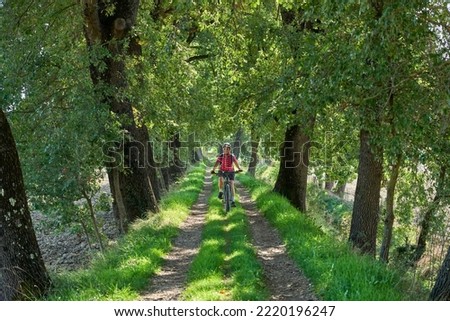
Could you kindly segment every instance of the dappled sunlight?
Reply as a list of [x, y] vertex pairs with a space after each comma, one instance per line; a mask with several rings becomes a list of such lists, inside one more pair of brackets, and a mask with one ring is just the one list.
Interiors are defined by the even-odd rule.
[[217, 301], [230, 300], [230, 290], [224, 286], [223, 277], [220, 273], [214, 273], [209, 275], [202, 279], [191, 282], [187, 291], [184, 292], [183, 297], [184, 300], [193, 301]]
[[[346, 242], [337, 241], [325, 233], [314, 223], [312, 219], [296, 210], [283, 198], [266, 188], [264, 192], [260, 192], [265, 188], [257, 187], [249, 178], [245, 178], [244, 184], [248, 184], [251, 189], [256, 188], [258, 195], [257, 199], [258, 206], [265, 215], [279, 230], [290, 254], [298, 264], [312, 280], [316, 289], [324, 300], [399, 300], [403, 295], [396, 285], [400, 283], [401, 278], [393, 271], [388, 270], [386, 266], [367, 257], [358, 255], [352, 251]], [[254, 197], [256, 192], [251, 191]]]
[[198, 193], [201, 189], [197, 188], [199, 187], [193, 186], [192, 185], [190, 186], [183, 187], [179, 189], [179, 192], [186, 193]]
[[[175, 189], [165, 197], [173, 201], [161, 205], [161, 212], [151, 215], [146, 219], [138, 220], [132, 224], [126, 236], [118, 241], [116, 246], [105, 253], [104, 257], [95, 261], [90, 268], [80, 272], [68, 273], [65, 281], [48, 297], [52, 300], [65, 300], [69, 298], [73, 300], [134, 300], [139, 296], [139, 292], [148, 285], [148, 279], [159, 270], [164, 257], [171, 247], [171, 239], [177, 234], [178, 226], [188, 215], [190, 207], [195, 201], [193, 190], [182, 192]], [[186, 202], [185, 194], [189, 194], [189, 202]], [[205, 173], [201, 167], [198, 172]], [[200, 173], [192, 172], [193, 176]]]
[[226, 259], [227, 261], [238, 260], [246, 255], [245, 251], [242, 249], [236, 249], [226, 256]]
[[151, 260], [147, 257], [132, 257], [123, 261], [118, 267], [118, 271], [124, 271], [130, 269], [139, 269], [144, 268], [151, 264]]

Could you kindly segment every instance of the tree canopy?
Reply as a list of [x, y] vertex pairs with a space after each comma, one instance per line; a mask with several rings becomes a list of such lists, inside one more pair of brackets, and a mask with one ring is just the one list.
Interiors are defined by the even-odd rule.
[[[385, 223], [388, 212], [396, 216], [385, 227], [394, 232], [392, 241], [397, 247], [406, 242], [424, 250], [424, 244], [412, 240], [420, 235], [424, 241], [448, 228], [450, 143], [449, 49], [450, 33], [448, 4], [441, 0], [318, 1], [312, 0], [169, 1], [161, 0], [125, 1], [106, 0], [90, 1], [5, 1], [0, 3], [0, 89], [0, 105], [11, 126], [21, 163], [28, 200], [33, 210], [41, 210], [63, 224], [82, 221], [79, 200], [92, 198], [99, 190], [99, 179], [107, 173], [112, 191], [111, 204], [123, 225], [141, 216], [142, 211], [157, 212], [165, 168], [177, 175], [176, 167], [184, 167], [198, 149], [209, 155], [216, 153], [218, 144], [233, 140], [239, 130], [243, 132], [242, 150], [248, 152], [257, 145], [260, 159], [280, 161], [280, 173], [275, 189], [302, 210], [307, 211], [306, 175], [339, 185], [358, 179], [348, 240], [355, 248], [374, 257], [381, 241], [379, 222]], [[304, 166], [304, 173], [281, 175], [293, 161]], [[390, 185], [390, 205], [380, 205], [380, 190]], [[417, 250], [415, 261], [419, 260], [424, 251]]]

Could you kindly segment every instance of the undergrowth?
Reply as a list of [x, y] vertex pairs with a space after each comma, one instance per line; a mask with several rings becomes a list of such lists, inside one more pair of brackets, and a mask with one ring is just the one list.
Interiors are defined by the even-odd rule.
[[404, 300], [417, 300], [424, 299], [417, 296], [411, 297], [411, 283], [400, 273], [392, 269], [368, 256], [359, 255], [350, 249], [347, 243], [340, 241], [323, 231], [312, 218], [300, 212], [291, 205], [288, 200], [276, 193], [272, 192], [270, 186], [249, 176], [242, 176], [238, 179], [250, 190], [252, 197], [256, 202], [259, 209], [271, 223], [277, 228], [286, 244], [289, 254], [312, 282], [316, 293], [320, 299], [325, 300], [395, 301]]
[[191, 207], [195, 202], [203, 187], [205, 166], [201, 165], [191, 169], [175, 188], [164, 197], [160, 204], [161, 211], [156, 214], [150, 214], [148, 218], [134, 223], [127, 234], [119, 240], [117, 245], [109, 249], [105, 254], [94, 259], [89, 268], [73, 272], [66, 272], [52, 275], [53, 287], [46, 299], [53, 301], [62, 300], [67, 301], [74, 300], [78, 301], [97, 300], [135, 300], [139, 297], [139, 293], [148, 285], [149, 280], [161, 266], [163, 256], [171, 249], [171, 241], [179, 232], [179, 226], [187, 217]]

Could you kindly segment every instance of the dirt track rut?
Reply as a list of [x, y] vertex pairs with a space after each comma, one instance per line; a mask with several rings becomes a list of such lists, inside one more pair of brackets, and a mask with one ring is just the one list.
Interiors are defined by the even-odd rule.
[[[259, 261], [263, 269], [266, 285], [271, 293], [270, 300], [279, 301], [304, 301], [317, 300], [309, 281], [297, 267], [291, 258], [287, 255], [285, 247], [277, 232], [259, 212], [247, 191], [237, 183], [241, 204], [248, 216], [252, 243], [256, 250]], [[172, 250], [165, 258], [162, 268], [151, 280], [149, 286], [141, 295], [141, 300], [162, 301], [178, 300], [186, 284], [188, 270], [200, 247], [202, 231], [205, 221], [205, 217], [208, 210], [208, 199], [212, 190], [212, 182], [211, 175], [207, 173], [203, 190], [199, 196], [198, 200], [192, 208], [189, 216], [180, 228], [181, 232], [174, 241]]]

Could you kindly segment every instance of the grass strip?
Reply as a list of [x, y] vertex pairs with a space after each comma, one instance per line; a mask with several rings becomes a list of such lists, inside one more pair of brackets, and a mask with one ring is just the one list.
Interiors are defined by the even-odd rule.
[[187, 285], [185, 290], [181, 296], [182, 300], [197, 301], [220, 301], [229, 299], [229, 290], [228, 285], [224, 283], [225, 276], [223, 269], [226, 255], [225, 250], [226, 245], [225, 234], [226, 217], [222, 213], [220, 203], [214, 192], [208, 201], [208, 211], [206, 215], [206, 223], [202, 233], [202, 241], [199, 252], [192, 263], [187, 276]]
[[229, 242], [229, 251], [226, 260], [228, 261], [231, 280], [231, 285], [232, 299], [238, 301], [261, 301], [268, 300], [269, 294], [264, 285], [262, 268], [260, 264], [257, 260], [256, 252], [249, 240], [249, 233], [248, 219], [243, 208], [238, 205], [238, 208], [234, 209], [229, 217], [227, 228], [227, 238]]
[[312, 282], [318, 296], [323, 300], [395, 301], [412, 299], [407, 294], [405, 281], [399, 273], [389, 269], [383, 264], [367, 256], [358, 255], [352, 251], [346, 242], [338, 242], [333, 238], [327, 235], [316, 226], [310, 218], [300, 212], [291, 205], [288, 200], [276, 193], [272, 192], [271, 186], [246, 175], [242, 175], [238, 178], [249, 190], [259, 209], [271, 223], [280, 233], [287, 247], [289, 254]]
[[160, 204], [161, 209], [159, 213], [151, 215], [148, 219], [134, 223], [127, 234], [119, 240], [117, 245], [111, 248], [102, 256], [96, 257], [89, 268], [73, 272], [66, 272], [52, 275], [54, 286], [46, 300], [82, 301], [95, 300], [135, 300], [139, 297], [139, 293], [148, 285], [149, 279], [160, 267], [163, 257], [171, 248], [172, 239], [179, 234], [179, 225], [189, 216], [190, 209], [197, 199], [203, 187], [205, 168], [203, 164], [191, 169], [185, 177], [178, 183], [176, 187], [163, 198]]
[[183, 300], [203, 301], [254, 300], [266, 300], [268, 296], [262, 280], [262, 269], [256, 258], [256, 254], [248, 238], [249, 231], [247, 218], [244, 211], [237, 202], [238, 207], [225, 214], [222, 203], [216, 196], [218, 191], [216, 178], [215, 180], [213, 192], [209, 200], [209, 208], [206, 218], [206, 224], [202, 236], [202, 243], [199, 251], [189, 271], [187, 288], [182, 295]]

